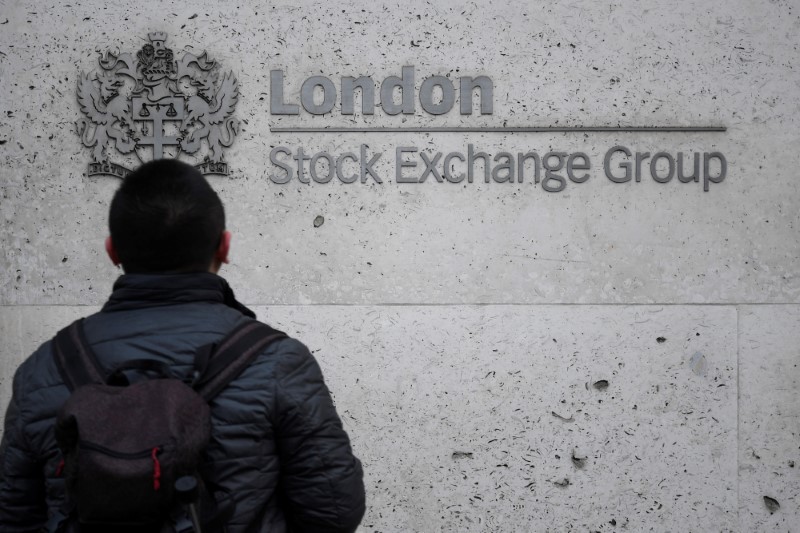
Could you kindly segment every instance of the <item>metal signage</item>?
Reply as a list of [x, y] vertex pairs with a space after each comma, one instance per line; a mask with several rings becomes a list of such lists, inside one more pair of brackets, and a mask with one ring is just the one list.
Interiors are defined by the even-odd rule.
[[[200, 56], [187, 51], [177, 59], [163, 32], [148, 33], [148, 41], [136, 54], [104, 52], [99, 59], [100, 70], [79, 76], [77, 98], [84, 116], [76, 122], [82, 143], [93, 152], [88, 174], [124, 177], [139, 163], [165, 157], [190, 159], [203, 174], [229, 175], [223, 149], [231, 146], [240, 128], [234, 113], [238, 98], [237, 80], [230, 71], [224, 73], [205, 51]], [[384, 179], [400, 184], [445, 183], [532, 183], [547, 192], [561, 192], [569, 186], [586, 183], [600, 168], [607, 179], [616, 184], [643, 182], [701, 184], [704, 193], [725, 180], [729, 167], [722, 151], [639, 150], [616, 144], [601, 155], [560, 149], [543, 150], [527, 141], [489, 153], [465, 139], [465, 149], [443, 153], [430, 146], [396, 145], [388, 173], [381, 160], [390, 159], [364, 142], [338, 153], [277, 144], [268, 154], [272, 169], [267, 174], [271, 183], [325, 184], [331, 182], [384, 184]], [[374, 116], [377, 108], [387, 117], [418, 114], [417, 101], [426, 115], [443, 117], [457, 110], [460, 116], [494, 114], [494, 81], [487, 75], [462, 75], [457, 80], [443, 75], [426, 76], [418, 86], [415, 65], [404, 65], [399, 74], [376, 79], [371, 75], [341, 76], [338, 82], [324, 75], [309, 75], [298, 88], [281, 68], [270, 70], [270, 115], [293, 119], [305, 115]], [[369, 125], [350, 120], [345, 124], [330, 123], [326, 126], [307, 126], [307, 122], [269, 127], [271, 133], [312, 134], [316, 136], [351, 134], [440, 133], [527, 134], [536, 133], [725, 132], [723, 126], [592, 126], [488, 125], [459, 125], [451, 126], [373, 122]]]

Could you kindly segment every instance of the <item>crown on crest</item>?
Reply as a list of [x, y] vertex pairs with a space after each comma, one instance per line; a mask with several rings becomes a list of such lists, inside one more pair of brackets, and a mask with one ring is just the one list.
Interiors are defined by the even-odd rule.
[[149, 38], [151, 42], [161, 41], [165, 41], [169, 35], [165, 32], [152, 32], [148, 33], [148, 38]]

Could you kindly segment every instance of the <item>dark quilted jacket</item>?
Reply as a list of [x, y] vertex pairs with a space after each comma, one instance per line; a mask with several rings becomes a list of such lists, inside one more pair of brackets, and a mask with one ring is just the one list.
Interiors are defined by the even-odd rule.
[[[303, 344], [289, 337], [272, 343], [237, 379], [211, 402], [212, 438], [206, 455], [213, 478], [236, 508], [228, 527], [228, 533], [297, 531], [322, 532], [354, 531], [364, 512], [364, 491], [360, 461], [355, 458], [316, 361]], [[112, 296], [102, 311], [84, 320], [87, 339], [107, 371], [125, 359], [150, 358], [165, 361], [180, 373], [190, 373], [196, 348], [219, 340], [251, 312], [236, 302], [224, 279], [213, 274], [125, 275], [116, 282]], [[0, 450], [0, 532], [39, 531], [46, 523], [52, 529], [64, 504], [64, 482], [56, 474], [60, 457], [53, 435], [55, 414], [69, 395], [53, 360], [50, 342], [44, 343], [16, 372]]]

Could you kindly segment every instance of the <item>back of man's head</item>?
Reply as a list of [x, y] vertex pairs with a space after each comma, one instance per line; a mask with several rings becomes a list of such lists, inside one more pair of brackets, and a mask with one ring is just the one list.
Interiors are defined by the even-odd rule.
[[188, 272], [209, 271], [225, 227], [224, 209], [220, 199], [197, 169], [177, 160], [164, 159], [146, 163], [127, 176], [113, 198], [110, 209], [109, 226], [114, 249], [126, 273]]

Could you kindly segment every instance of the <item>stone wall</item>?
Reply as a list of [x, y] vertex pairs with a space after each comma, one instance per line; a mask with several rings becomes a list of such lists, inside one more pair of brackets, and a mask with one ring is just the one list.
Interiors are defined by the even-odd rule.
[[[712, 3], [686, 0], [626, 2], [293, 2], [139, 2], [17, 2], [0, 10], [0, 135], [3, 266], [0, 275], [0, 404], [6, 405], [15, 366], [60, 327], [102, 305], [118, 272], [105, 258], [106, 214], [118, 178], [90, 175], [91, 152], [76, 133], [82, 73], [100, 72], [100, 52], [136, 54], [157, 30], [177, 57], [204, 51], [221, 66], [217, 97], [228, 71], [238, 80], [238, 136], [224, 154], [230, 174], [208, 178], [224, 200], [234, 241], [232, 263], [221, 272], [260, 318], [303, 339], [319, 359], [357, 454], [364, 461], [369, 506], [361, 531], [800, 531], [800, 473], [800, 275], [798, 157], [800, 105], [799, 7], [789, 1]], [[571, 180], [562, 167], [563, 191], [549, 193], [528, 166], [523, 182], [505, 180], [502, 169], [485, 181], [480, 163], [474, 180], [438, 180], [432, 171], [421, 184], [425, 156], [452, 177], [469, 170], [452, 152], [467, 156], [469, 148], [489, 154], [584, 153], [589, 164], [586, 181]], [[281, 181], [283, 172], [270, 157], [297, 164], [278, 149], [377, 159], [362, 183]], [[460, 114], [460, 93], [451, 111], [436, 116], [423, 109], [417, 92], [428, 77], [486, 77], [493, 81], [493, 113], [481, 114], [477, 96], [471, 114]], [[284, 103], [301, 103], [302, 82], [313, 75], [329, 78], [338, 92], [331, 112], [317, 116], [300, 107], [297, 115], [276, 115], [270, 71], [283, 71]], [[379, 97], [379, 82], [402, 74], [404, 66], [414, 66], [414, 114], [389, 115]], [[354, 115], [341, 113], [342, 77], [371, 76], [379, 105], [371, 116], [361, 112], [362, 96], [356, 93]], [[602, 163], [616, 145], [642, 154], [641, 181], [613, 182]], [[690, 173], [696, 152], [700, 163], [698, 180], [665, 179], [670, 158], [649, 165], [663, 151]], [[703, 185], [703, 153], [725, 156], [725, 179]], [[415, 128], [420, 131], [307, 132], [300, 128]], [[626, 158], [618, 151], [610, 162], [612, 176], [621, 176]], [[352, 157], [342, 163], [342, 176], [364, 173]], [[648, 131], [576, 131], [594, 127], [656, 128]], [[488, 128], [549, 128], [573, 131], [492, 131]], [[323, 155], [315, 168], [319, 179], [330, 171]], [[120, 164], [131, 166], [135, 155], [122, 156], [109, 146]], [[719, 160], [711, 160], [709, 174], [722, 177]], [[708, 128], [725, 131], [675, 131], [664, 128]], [[314, 104], [324, 104], [318, 87]]]

